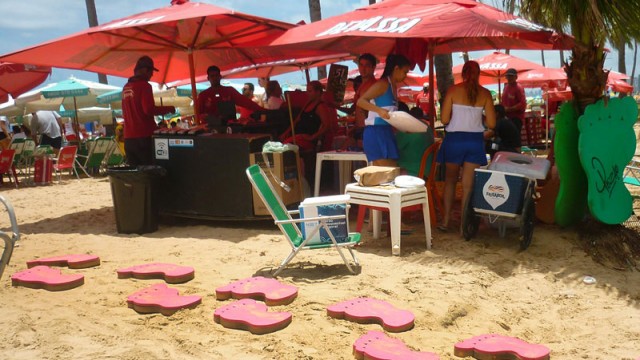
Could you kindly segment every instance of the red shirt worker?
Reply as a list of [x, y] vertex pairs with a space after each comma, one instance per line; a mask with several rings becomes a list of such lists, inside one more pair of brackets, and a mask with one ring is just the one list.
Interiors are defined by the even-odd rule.
[[171, 106], [156, 106], [155, 103], [151, 86], [148, 82], [153, 75], [153, 71], [159, 71], [154, 66], [153, 60], [148, 56], [142, 56], [138, 60], [134, 69], [134, 76], [130, 78], [123, 88], [122, 95], [122, 106], [123, 116], [125, 120], [124, 125], [124, 137], [125, 149], [128, 163], [132, 166], [145, 165], [150, 165], [153, 161], [153, 145], [152, 134], [157, 129], [157, 125], [154, 116], [170, 113], [175, 113], [175, 107]]
[[511, 68], [506, 71], [505, 76], [507, 80], [507, 84], [505, 84], [502, 95], [501, 104], [504, 106], [507, 118], [514, 122], [520, 133], [524, 122], [526, 106], [527, 106], [526, 99], [523, 87], [517, 83], [517, 70]]
[[236, 105], [243, 107], [252, 111], [263, 111], [264, 109], [247, 97], [242, 95], [232, 87], [228, 86], [222, 86], [221, 81], [222, 77], [218, 66], [210, 66], [207, 70], [207, 77], [212, 87], [205, 90], [198, 95], [198, 113], [202, 122], [208, 124], [209, 129], [212, 130], [220, 126], [226, 126], [228, 120], [236, 120]]

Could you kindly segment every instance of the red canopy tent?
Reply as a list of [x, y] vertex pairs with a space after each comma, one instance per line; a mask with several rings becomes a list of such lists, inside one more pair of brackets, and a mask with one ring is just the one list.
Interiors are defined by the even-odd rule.
[[44, 82], [51, 73], [51, 68], [49, 67], [31, 65], [14, 63], [0, 62], [0, 103], [4, 103], [8, 101], [8, 95], [11, 95], [14, 99]]
[[295, 25], [206, 4], [184, 0], [173, 0], [169, 6], [126, 17], [73, 34], [1, 56], [0, 60], [83, 70], [124, 77], [131, 77], [137, 59], [143, 55], [151, 56], [159, 70], [154, 77], [154, 81], [162, 83], [189, 78], [193, 81], [192, 94], [196, 99], [195, 74], [205, 74], [208, 66], [217, 64], [222, 70], [256, 63], [289, 58], [293, 56], [307, 56], [310, 52], [267, 45]]
[[[354, 11], [290, 29], [271, 44], [276, 45], [286, 45], [300, 49], [327, 50], [355, 53], [369, 52], [382, 57], [393, 52], [403, 54], [424, 70], [426, 58], [438, 53], [505, 48], [534, 49], [570, 49], [571, 43], [570, 39], [560, 37], [551, 30], [547, 29], [516, 16], [505, 13], [497, 9], [472, 0], [387, 0]], [[429, 69], [430, 83], [433, 83], [433, 69]], [[430, 86], [430, 98], [434, 98], [434, 86]], [[431, 57], [430, 66], [433, 62]]]

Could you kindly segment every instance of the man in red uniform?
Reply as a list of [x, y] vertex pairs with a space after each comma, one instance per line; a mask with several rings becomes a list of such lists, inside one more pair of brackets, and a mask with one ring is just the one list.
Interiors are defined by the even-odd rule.
[[511, 68], [506, 71], [505, 76], [507, 80], [507, 84], [505, 84], [502, 95], [502, 105], [504, 106], [507, 118], [514, 122], [520, 133], [524, 122], [526, 106], [527, 106], [526, 99], [523, 87], [517, 83], [517, 70]]
[[211, 87], [201, 92], [198, 96], [198, 112], [202, 123], [207, 123], [212, 131], [212, 126], [226, 126], [227, 121], [236, 119], [236, 105], [243, 107], [252, 111], [261, 111], [265, 110], [249, 98], [244, 96], [232, 87], [221, 85], [221, 76], [220, 69], [216, 66], [210, 66], [207, 70], [207, 76], [210, 83]]
[[125, 149], [128, 163], [132, 166], [145, 165], [150, 165], [153, 161], [153, 144], [152, 135], [157, 126], [154, 116], [170, 113], [175, 113], [175, 107], [171, 106], [156, 106], [154, 99], [151, 85], [148, 82], [153, 75], [153, 71], [159, 71], [154, 66], [153, 60], [147, 56], [142, 56], [138, 60], [134, 69], [134, 76], [129, 79], [122, 92], [122, 106], [123, 116], [125, 120], [124, 125], [124, 135]]

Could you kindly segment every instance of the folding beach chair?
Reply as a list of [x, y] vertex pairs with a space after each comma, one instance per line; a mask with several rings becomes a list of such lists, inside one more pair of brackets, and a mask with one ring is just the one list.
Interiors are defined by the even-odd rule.
[[110, 140], [109, 147], [105, 155], [103, 163], [105, 167], [117, 166], [123, 164], [125, 160], [125, 158], [120, 149], [115, 139], [116, 138], [111, 137]]
[[636, 186], [640, 186], [640, 161], [636, 160], [632, 160], [625, 168], [623, 175], [623, 183]]
[[5, 245], [0, 260], [0, 279], [6, 266], [10, 261], [15, 244], [15, 242], [19, 240], [20, 235], [14, 211], [12, 206], [4, 197], [0, 196], [0, 201], [6, 208], [9, 218], [11, 226], [11, 235], [1, 230], [0, 231], [0, 236], [4, 241]]
[[102, 137], [92, 140], [86, 142], [88, 151], [87, 155], [78, 154], [79, 162], [86, 171], [94, 173], [99, 173], [108, 150], [110, 145], [111, 139], [106, 137]]
[[[356, 272], [345, 256], [341, 248], [346, 247], [349, 251], [353, 259], [354, 265], [359, 266], [358, 261], [354, 253], [352, 248], [360, 242], [361, 235], [358, 233], [349, 233], [345, 242], [338, 243], [332, 231], [327, 225], [327, 221], [341, 219], [346, 219], [346, 215], [324, 216], [294, 219], [290, 215], [300, 213], [297, 211], [288, 211], [282, 201], [276, 193], [272, 185], [260, 167], [256, 164], [249, 167], [246, 171], [248, 177], [254, 188], [268, 209], [278, 227], [289, 242], [292, 249], [290, 254], [286, 257], [279, 267], [272, 275], [275, 276], [302, 250], [310, 250], [334, 247], [339, 253], [350, 272], [355, 274]], [[308, 245], [309, 240], [313, 238], [321, 228], [330, 236], [331, 243], [314, 244]], [[311, 223], [309, 222], [319, 222], [311, 231], [306, 231], [306, 236], [303, 236], [297, 224]]]
[[75, 167], [75, 163], [77, 151], [77, 146], [73, 145], [74, 146], [63, 146], [60, 150], [58, 154], [57, 158], [53, 158], [53, 171], [57, 174], [59, 183], [61, 180], [61, 175], [62, 171], [66, 170], [70, 170], [70, 175], [74, 173], [79, 180], [79, 175]]
[[14, 149], [6, 149], [1, 151], [0, 152], [0, 183], [3, 183], [3, 175], [8, 174], [10, 181], [12, 176], [15, 183], [15, 187], [18, 188], [18, 180], [14, 163], [15, 151]]

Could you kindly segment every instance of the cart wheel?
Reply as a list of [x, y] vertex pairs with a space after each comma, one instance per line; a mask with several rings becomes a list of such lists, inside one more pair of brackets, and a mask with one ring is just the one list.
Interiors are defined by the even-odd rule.
[[463, 208], [462, 221], [462, 229], [463, 237], [468, 241], [476, 235], [479, 227], [480, 218], [477, 215], [472, 205], [473, 193], [470, 193], [467, 199]]
[[535, 213], [535, 205], [531, 190], [531, 186], [527, 191], [525, 196], [521, 218], [521, 231], [520, 250], [526, 250], [531, 244], [534, 227]]

